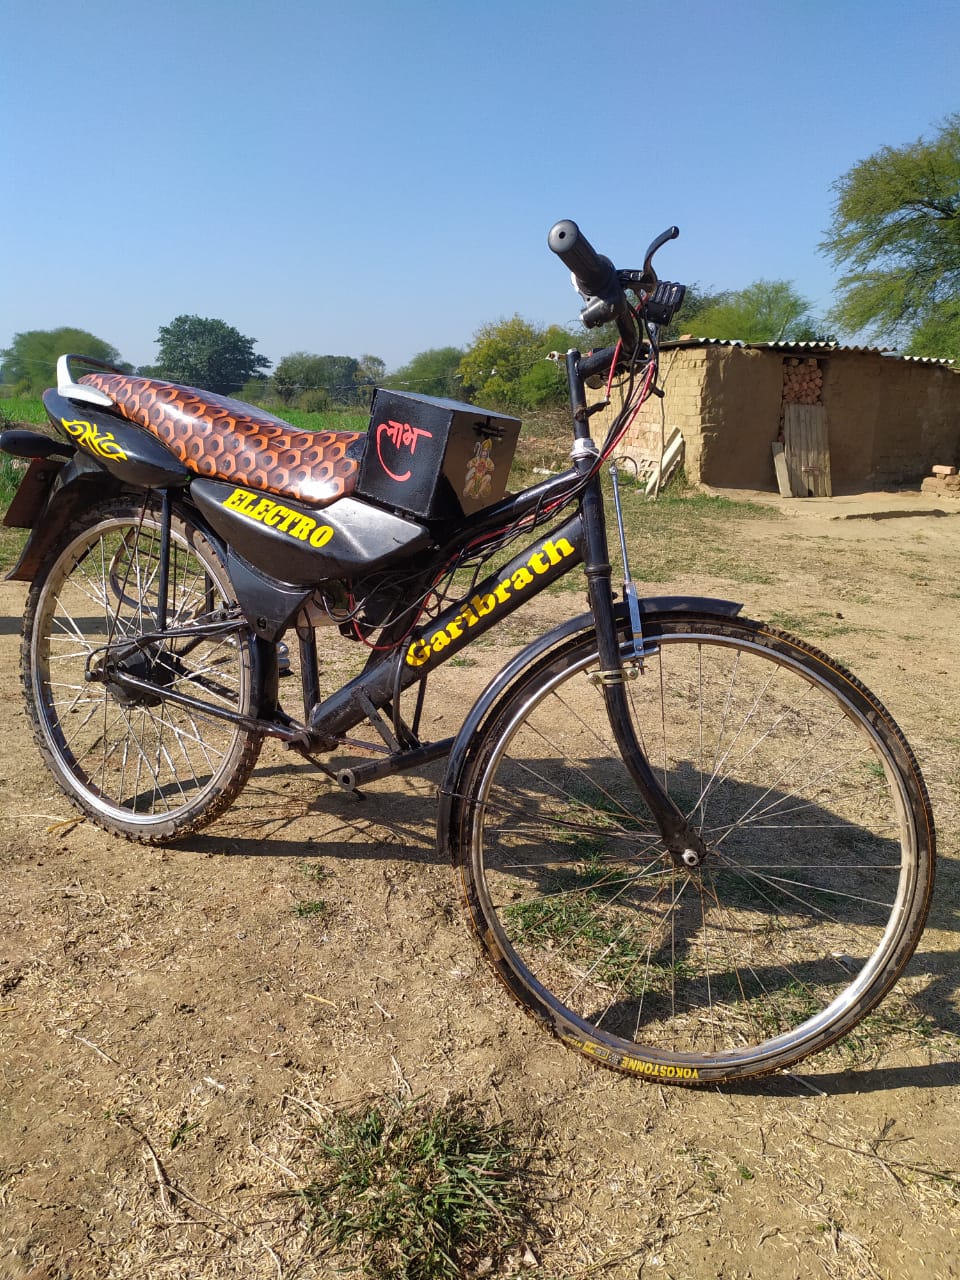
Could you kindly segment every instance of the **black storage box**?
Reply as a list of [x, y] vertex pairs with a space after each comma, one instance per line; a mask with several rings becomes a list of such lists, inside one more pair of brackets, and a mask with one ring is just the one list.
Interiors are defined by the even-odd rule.
[[373, 398], [368, 438], [354, 494], [425, 520], [454, 520], [482, 509], [503, 497], [521, 425], [517, 419], [456, 401], [378, 389]]

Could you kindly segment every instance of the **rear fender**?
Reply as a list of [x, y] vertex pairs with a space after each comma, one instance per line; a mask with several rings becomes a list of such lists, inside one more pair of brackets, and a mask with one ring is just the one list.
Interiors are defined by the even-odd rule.
[[18, 428], [0, 431], [0, 451], [18, 459], [30, 461], [28, 469], [20, 475], [16, 492], [2, 520], [3, 526], [15, 528], [32, 528], [45, 504], [58, 473], [76, 450], [73, 445], [40, 432]]
[[83, 454], [77, 453], [66, 464], [54, 458], [37, 458], [31, 461], [3, 523], [15, 527], [31, 528], [31, 532], [16, 565], [7, 576], [7, 580], [31, 582], [52, 547], [72, 520], [84, 509], [123, 490], [120, 482]]
[[127, 485], [143, 488], [162, 488], [184, 486], [190, 481], [190, 471], [162, 442], [146, 430], [103, 408], [86, 403], [79, 404], [50, 389], [43, 394], [44, 407], [51, 420], [76, 447], [78, 456], [83, 454], [96, 460], [99, 466]]
[[14, 428], [0, 432], [0, 450], [14, 457], [30, 460], [53, 458], [67, 459], [75, 453], [75, 446], [71, 443], [56, 439], [44, 433], [20, 428]]

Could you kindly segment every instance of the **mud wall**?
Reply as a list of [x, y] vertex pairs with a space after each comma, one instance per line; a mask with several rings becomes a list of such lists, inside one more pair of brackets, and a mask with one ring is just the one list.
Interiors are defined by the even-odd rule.
[[[838, 493], [919, 482], [935, 463], [960, 464], [960, 374], [944, 366], [927, 365], [875, 353], [839, 350], [815, 352], [823, 377], [822, 400], [827, 416], [833, 490]], [[653, 397], [642, 408], [625, 442], [639, 453], [656, 454], [660, 438], [677, 426], [684, 436], [686, 474], [693, 484], [777, 491], [771, 448], [781, 429], [784, 363], [793, 353], [768, 348], [716, 347], [682, 347], [661, 353], [661, 377], [664, 399]]]
[[834, 492], [917, 483], [938, 463], [956, 465], [960, 454], [960, 375], [951, 369], [868, 353], [841, 352], [826, 359], [823, 398], [827, 413]]
[[767, 352], [733, 347], [709, 350], [702, 396], [702, 420], [700, 481], [711, 486], [761, 489], [776, 488], [771, 445], [779, 435], [782, 391], [782, 359], [769, 359]]

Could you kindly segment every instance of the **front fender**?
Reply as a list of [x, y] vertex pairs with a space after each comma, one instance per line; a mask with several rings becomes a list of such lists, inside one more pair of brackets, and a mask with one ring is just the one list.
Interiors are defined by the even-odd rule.
[[[552, 649], [576, 633], [593, 629], [594, 621], [592, 613], [587, 612], [566, 621], [533, 641], [517, 654], [489, 683], [472, 708], [458, 736], [458, 743], [475, 732], [490, 706], [523, 670]], [[737, 616], [743, 608], [742, 603], [713, 598], [690, 596], [641, 597], [638, 601], [641, 615], [672, 613], [704, 614], [731, 617]], [[627, 605], [622, 602], [614, 606], [617, 622], [628, 620]]]
[[[446, 772], [439, 793], [438, 836], [442, 840], [443, 832], [449, 829], [448, 821], [452, 803], [456, 798], [456, 781], [468, 752], [487, 716], [511, 683], [528, 668], [578, 632], [594, 630], [595, 623], [592, 613], [584, 613], [565, 622], [536, 639], [517, 654], [488, 684], [470, 710], [459, 732], [448, 757]], [[734, 617], [741, 612], [743, 604], [721, 599], [690, 596], [643, 597], [638, 601], [641, 615], [680, 613]], [[621, 601], [614, 607], [617, 624], [629, 622], [627, 605]]]

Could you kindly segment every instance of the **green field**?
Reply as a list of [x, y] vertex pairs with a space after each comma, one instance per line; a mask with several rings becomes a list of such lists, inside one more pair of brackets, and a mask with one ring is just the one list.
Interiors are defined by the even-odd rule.
[[[303, 430], [334, 430], [343, 431], [366, 430], [370, 415], [360, 412], [307, 412], [291, 408], [276, 416]], [[7, 426], [25, 424], [43, 424], [49, 420], [39, 397], [24, 398], [0, 398], [0, 429]]]
[[[767, 508], [687, 491], [681, 473], [654, 503], [630, 482], [620, 481], [625, 522], [634, 560], [633, 567], [636, 577], [649, 582], [667, 581], [695, 571], [718, 574], [736, 581], [769, 582], [770, 572], [757, 566], [744, 566], [731, 551], [720, 530], [725, 524], [753, 517], [775, 519], [777, 514]], [[514, 493], [543, 479], [545, 473], [563, 471], [569, 464], [569, 427], [564, 415], [557, 413], [532, 417], [524, 423], [508, 485]], [[365, 431], [369, 422], [367, 414], [342, 412], [313, 413], [291, 409], [284, 412], [284, 419], [301, 430]], [[40, 399], [0, 399], [0, 429], [14, 424], [39, 425], [47, 420]], [[0, 453], [0, 513], [6, 510], [24, 465]], [[0, 569], [11, 566], [25, 537], [21, 531], [0, 529]], [[580, 587], [580, 575], [574, 574], [556, 586], [556, 591]]]
[[15, 424], [41, 424], [48, 419], [39, 396], [29, 398], [0, 398], [0, 429]]

